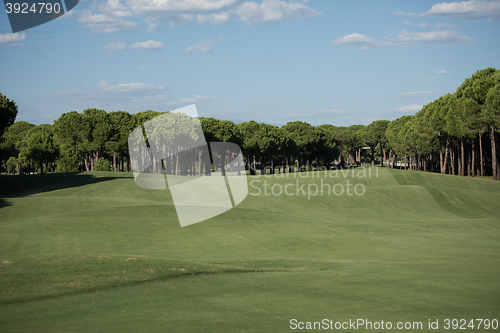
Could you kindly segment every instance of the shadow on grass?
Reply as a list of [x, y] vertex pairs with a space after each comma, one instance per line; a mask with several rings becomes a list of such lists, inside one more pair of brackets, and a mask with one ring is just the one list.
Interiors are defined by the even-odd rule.
[[1, 198], [0, 199], [0, 208], [7, 206], [11, 205], [5, 200], [6, 199]]
[[109, 177], [96, 175], [88, 173], [61, 173], [34, 175], [0, 175], [0, 208], [8, 205], [8, 203], [5, 199], [5, 197], [18, 197], [61, 189], [81, 186], [116, 179], [119, 177]]

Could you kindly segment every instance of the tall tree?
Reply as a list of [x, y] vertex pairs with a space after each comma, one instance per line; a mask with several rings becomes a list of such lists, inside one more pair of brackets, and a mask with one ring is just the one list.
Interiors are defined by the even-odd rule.
[[26, 137], [28, 133], [35, 125], [24, 121], [18, 121], [8, 127], [2, 136], [0, 146], [2, 153], [2, 160], [6, 160], [13, 156], [17, 158], [20, 152], [17, 148], [22, 140]]
[[309, 159], [313, 158], [318, 154], [319, 150], [319, 146], [321, 139], [321, 131], [314, 127], [308, 123], [300, 121], [292, 121], [294, 122], [289, 122], [281, 128], [289, 135], [289, 136], [295, 143], [297, 147], [300, 154], [299, 159], [298, 157], [297, 162], [301, 161], [298, 166], [299, 170], [302, 170], [301, 166], [305, 161], [309, 161]]
[[[489, 129], [491, 146], [492, 166], [493, 180], [500, 180], [500, 176], [498, 174], [498, 167], [496, 164], [497, 158], [496, 129], [498, 129], [498, 125], [495, 121], [495, 117], [485, 105], [489, 90], [495, 87], [500, 81], [500, 70], [496, 70], [493, 68], [487, 68], [478, 71], [469, 78], [466, 79], [462, 85], [458, 87], [456, 93], [459, 98], [467, 98], [473, 100], [477, 105], [480, 110], [481, 115], [481, 119], [485, 122]], [[493, 90], [493, 95], [495, 94], [495, 90]]]
[[[383, 147], [383, 146], [387, 140], [385, 134], [387, 127], [390, 122], [387, 120], [376, 120], [366, 127], [366, 131], [364, 133], [364, 142], [369, 145], [371, 151], [372, 167], [374, 166], [375, 158], [374, 154], [375, 148], [379, 143]], [[384, 150], [384, 159], [385, 157], [385, 147]]]
[[[2, 136], [7, 127], [11, 126], [15, 121], [18, 112], [18, 108], [15, 102], [11, 100], [4, 95], [0, 93], [0, 157], [3, 155], [1, 149], [2, 149], [1, 144]], [[2, 158], [0, 158], [0, 171], [2, 170]]]
[[87, 139], [87, 150], [91, 155], [91, 170], [93, 170], [93, 166], [99, 157], [99, 154], [104, 152], [106, 143], [109, 137], [111, 128], [108, 114], [104, 110], [93, 108], [85, 109], [83, 112], [82, 118], [85, 123], [89, 124], [90, 131], [88, 132]]
[[260, 128], [262, 124], [256, 122], [252, 120], [250, 121], [241, 123], [237, 125], [243, 139], [242, 146], [243, 154], [246, 158], [245, 159], [249, 169], [250, 175], [255, 175], [257, 161], [259, 160], [260, 156], [259, 139], [260, 141], [259, 134]]
[[37, 162], [40, 168], [40, 172], [44, 174], [44, 165], [48, 168], [48, 163], [54, 161], [58, 155], [58, 147], [54, 141], [53, 136], [47, 131], [48, 127], [40, 125], [40, 126], [32, 128], [25, 139], [21, 142], [20, 146], [21, 154], [27, 158], [31, 159]]
[[14, 123], [18, 112], [18, 108], [14, 100], [11, 100], [4, 95], [0, 93], [0, 136], [2, 135], [6, 128]]
[[118, 171], [117, 162], [117, 157], [121, 157], [120, 169], [124, 172], [124, 162], [125, 158], [128, 158], [128, 137], [136, 126], [136, 122], [133, 116], [124, 111], [116, 111], [108, 113], [110, 129], [109, 138], [105, 145], [105, 152], [113, 156], [113, 167], [114, 171]]
[[90, 171], [90, 165], [88, 155], [89, 139], [88, 135], [91, 130], [89, 123], [85, 121], [82, 114], [76, 111], [72, 111], [67, 113], [63, 113], [54, 123], [54, 137], [57, 143], [60, 145], [66, 144], [71, 146], [83, 160], [83, 165], [86, 171]]
[[[497, 132], [500, 127], [500, 82], [497, 82], [495, 86], [489, 89], [487, 95], [485, 102], [485, 108], [483, 111], [483, 118], [490, 126], [490, 131], [492, 150], [492, 158], [493, 180], [500, 180], [500, 166], [498, 152], [498, 134]], [[499, 79], [498, 78], [500, 75], [497, 74], [497, 80], [500, 81]]]

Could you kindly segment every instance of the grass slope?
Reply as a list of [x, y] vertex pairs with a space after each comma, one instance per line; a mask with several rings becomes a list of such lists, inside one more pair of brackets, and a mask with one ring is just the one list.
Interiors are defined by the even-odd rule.
[[[429, 320], [439, 320], [440, 330], [445, 332], [443, 319], [499, 318], [500, 275], [500, 183], [484, 179], [385, 169], [366, 169], [267, 177], [249, 177], [249, 196], [236, 208], [204, 222], [181, 228], [168, 191], [146, 190], [136, 186], [131, 175], [106, 172], [19, 177], [0, 176], [0, 328], [2, 332], [112, 332], [116, 331], [181, 332], [274, 332], [290, 330], [290, 318], [305, 321], [367, 319], [380, 322], [421, 321], [425, 331]], [[348, 181], [360, 191], [364, 185], [364, 195], [328, 194], [328, 187], [347, 190]], [[290, 194], [272, 195], [287, 186]]]

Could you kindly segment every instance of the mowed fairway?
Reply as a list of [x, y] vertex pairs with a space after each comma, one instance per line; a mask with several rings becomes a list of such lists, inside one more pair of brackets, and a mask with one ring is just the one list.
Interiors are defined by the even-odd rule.
[[[290, 320], [312, 322], [326, 319], [340, 322], [362, 319], [378, 322], [423, 322], [423, 331], [428, 331], [428, 322], [439, 320], [439, 330], [444, 332], [444, 319], [500, 319], [500, 181], [379, 168], [363, 175], [362, 170], [313, 173], [283, 177], [248, 177], [249, 195], [240, 205], [224, 214], [181, 229], [168, 191], [142, 189], [136, 186], [131, 174], [105, 172], [27, 176], [0, 176], [0, 332], [290, 332]], [[364, 195], [346, 194], [346, 181], [364, 186]], [[341, 184], [345, 190], [342, 195], [328, 194], [326, 185]], [[275, 195], [289, 183], [288, 194]], [[297, 189], [297, 183], [304, 186], [305, 194]]]

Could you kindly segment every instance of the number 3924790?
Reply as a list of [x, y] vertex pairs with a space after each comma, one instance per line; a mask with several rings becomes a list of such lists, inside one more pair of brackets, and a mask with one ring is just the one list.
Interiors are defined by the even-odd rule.
[[465, 319], [444, 319], [444, 329], [490, 329], [490, 328], [495, 330], [498, 329], [498, 319], [489, 320], [491, 319], [471, 319], [469, 322]]
[[62, 11], [60, 3], [33, 3], [31, 6], [27, 3], [5, 3], [7, 14], [15, 13], [16, 14], [20, 13], [23, 14], [34, 13], [32, 14], [51, 13], [58, 13]]

